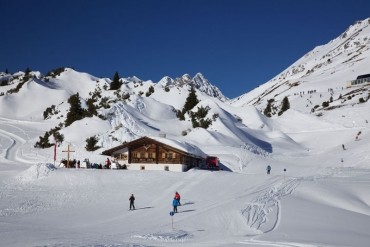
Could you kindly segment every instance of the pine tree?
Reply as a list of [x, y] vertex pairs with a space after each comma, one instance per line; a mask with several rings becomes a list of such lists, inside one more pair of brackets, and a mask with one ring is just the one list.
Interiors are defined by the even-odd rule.
[[65, 121], [65, 125], [66, 127], [72, 124], [73, 122], [84, 118], [84, 110], [81, 106], [80, 98], [79, 97], [79, 93], [72, 95], [68, 100], [69, 105], [70, 103], [70, 108], [68, 114], [67, 112], [67, 117]]
[[199, 102], [199, 101], [197, 98], [196, 93], [194, 87], [191, 87], [190, 91], [183, 108], [180, 112], [178, 109], [177, 113], [177, 117], [181, 120], [185, 120], [185, 114], [189, 111], [193, 109]]
[[53, 136], [54, 138], [57, 143], [62, 143], [64, 140], [64, 135], [60, 133], [57, 131], [53, 134]]
[[118, 72], [115, 72], [113, 79], [113, 80], [110, 85], [110, 90], [116, 90], [120, 88], [122, 84], [120, 81], [120, 78]]
[[285, 96], [283, 100], [281, 105], [281, 109], [279, 113], [278, 114], [279, 116], [283, 114], [283, 113], [289, 109], [290, 109], [290, 103], [287, 96]]
[[98, 141], [97, 137], [95, 136], [93, 136], [86, 139], [86, 144], [85, 149], [88, 151], [94, 151], [100, 148], [100, 147], [96, 145]]
[[197, 98], [196, 93], [194, 87], [191, 87], [191, 89], [184, 105], [183, 111], [187, 112], [194, 108], [199, 102], [199, 100]]
[[264, 111], [264, 115], [268, 117], [269, 117], [273, 116], [271, 114], [272, 109], [271, 104], [272, 106], [272, 101], [268, 101], [268, 103]]
[[25, 71], [25, 74], [24, 74], [22, 82], [24, 83], [28, 81], [30, 78], [30, 73], [31, 71], [29, 67], [27, 67]]
[[97, 107], [93, 104], [95, 103], [94, 99], [90, 98], [86, 101], [87, 105], [87, 113], [86, 113], [88, 117], [91, 117], [95, 115], [95, 117], [98, 113], [97, 112]]

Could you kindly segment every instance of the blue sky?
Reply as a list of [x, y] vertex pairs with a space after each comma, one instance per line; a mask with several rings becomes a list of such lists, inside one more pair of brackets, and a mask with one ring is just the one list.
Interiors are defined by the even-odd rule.
[[237, 97], [264, 83], [282, 71], [316, 46], [325, 44], [338, 36], [357, 20], [362, 20], [370, 17], [370, 0], [339, 1], [335, 0], [315, 0], [307, 1], [285, 0], [183, 0], [134, 0], [130, 1], [66, 0], [62, 1], [52, 0], [0, 0], [1, 19], [0, 24], [0, 71], [16, 72], [27, 68], [44, 73], [59, 67], [68, 67], [100, 77], [112, 77], [117, 70], [121, 77], [136, 76], [144, 80], [159, 81], [163, 76], [178, 77], [186, 73], [193, 76], [200, 71], [229, 98]]

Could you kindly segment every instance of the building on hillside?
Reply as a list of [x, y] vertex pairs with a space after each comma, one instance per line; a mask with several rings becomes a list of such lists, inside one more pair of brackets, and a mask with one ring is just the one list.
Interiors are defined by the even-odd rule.
[[349, 81], [347, 84], [347, 88], [356, 86], [360, 86], [368, 84], [370, 84], [370, 74], [363, 74], [365, 75], [361, 75], [356, 78], [356, 80]]
[[[159, 170], [183, 172], [195, 167], [199, 167], [200, 164], [205, 161], [205, 154], [195, 147], [190, 145], [186, 145], [166, 138], [150, 138], [145, 136], [130, 142], [128, 142], [110, 149], [104, 151], [102, 154], [111, 156], [112, 160], [116, 162], [121, 166], [126, 166], [128, 170]], [[188, 152], [189, 147], [191, 147], [192, 151]]]

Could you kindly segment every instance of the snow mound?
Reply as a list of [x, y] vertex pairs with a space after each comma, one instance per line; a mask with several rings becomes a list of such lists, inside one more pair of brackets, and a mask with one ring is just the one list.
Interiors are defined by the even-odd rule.
[[143, 235], [135, 235], [131, 237], [136, 238], [137, 238], [149, 240], [153, 240], [165, 242], [183, 242], [193, 238], [193, 235], [187, 232], [182, 230], [178, 230], [178, 231], [169, 232], [165, 233], [155, 233]]
[[56, 170], [56, 167], [52, 164], [48, 163], [44, 164], [40, 163], [32, 166], [21, 174], [22, 175], [17, 176], [17, 179], [22, 182], [29, 182], [44, 178], [48, 176], [50, 172]]

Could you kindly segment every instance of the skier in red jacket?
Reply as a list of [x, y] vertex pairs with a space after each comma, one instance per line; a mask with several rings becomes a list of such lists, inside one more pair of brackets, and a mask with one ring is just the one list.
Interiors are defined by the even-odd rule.
[[174, 198], [174, 199], [178, 201], [178, 205], [181, 206], [180, 199], [180, 194], [177, 192], [176, 191]]

